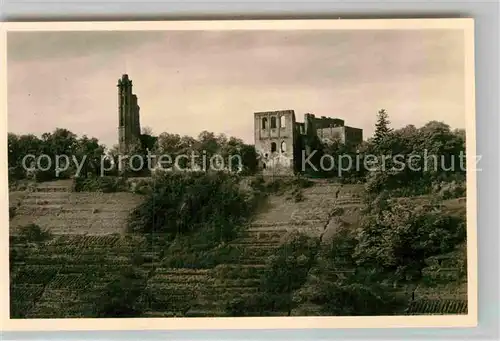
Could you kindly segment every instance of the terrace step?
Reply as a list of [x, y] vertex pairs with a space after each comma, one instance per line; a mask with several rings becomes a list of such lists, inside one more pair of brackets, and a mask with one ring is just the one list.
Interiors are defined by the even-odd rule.
[[158, 318], [167, 317], [180, 317], [184, 316], [181, 312], [161, 311], [147, 311], [142, 313], [142, 315], [145, 317], [154, 317]]
[[211, 271], [212, 270], [206, 269], [199, 269], [179, 268], [157, 268], [156, 270], [156, 274], [168, 275], [189, 276], [207, 276]]
[[42, 210], [55, 209], [60, 209], [64, 206], [60, 204], [43, 204], [45, 205], [39, 204], [29, 204], [29, 203], [21, 206], [20, 209], [32, 210], [36, 210], [38, 209]]
[[24, 199], [22, 204], [26, 206], [26, 205], [30, 206], [31, 205], [42, 205], [42, 206], [58, 204], [68, 204], [69, 200], [68, 197], [51, 198], [35, 197], [30, 196]]
[[[229, 268], [229, 269], [250, 268], [264, 268], [265, 266], [266, 265], [258, 264], [223, 264], [223, 266]], [[216, 267], [215, 269], [217, 269]]]
[[229, 316], [229, 314], [223, 311], [204, 310], [192, 309], [194, 310], [190, 310], [184, 315], [187, 317], [222, 317]]
[[[294, 217], [294, 214], [292, 214], [292, 217], [288, 220], [284, 222], [276, 222], [256, 221], [250, 224], [249, 228], [266, 227], [282, 228], [285, 227], [289, 229], [299, 228], [300, 227], [315, 226], [319, 224], [323, 224], [326, 219], [299, 219]], [[326, 215], [326, 212], [322, 213]]]
[[32, 189], [35, 192], [71, 192], [71, 188], [66, 186], [39, 186]]
[[251, 294], [258, 292], [259, 288], [256, 286], [250, 286], [238, 287], [234, 286], [230, 287], [224, 286], [225, 287], [219, 286], [211, 286], [207, 287], [203, 290], [203, 294], [199, 293], [198, 297], [218, 297], [224, 294], [230, 293]]
[[265, 255], [267, 256], [259, 257], [245, 257], [244, 259], [240, 259], [238, 262], [239, 264], [244, 265], [266, 265], [268, 257], [270, 256]]
[[264, 221], [255, 221], [249, 225], [251, 226], [249, 227], [272, 227], [287, 226], [291, 225], [289, 221], [277, 222], [271, 222], [271, 223]]
[[268, 242], [256, 240], [248, 240], [244, 242], [240, 241], [232, 242], [229, 245], [237, 247], [254, 248], [263, 249], [267, 248], [271, 249], [275, 248], [279, 246], [279, 242]]
[[266, 233], [280, 233], [283, 235], [284, 235], [291, 231], [293, 229], [287, 228], [289, 229], [281, 227], [263, 226], [265, 227], [249, 227], [247, 230], [248, 232], [257, 233], [261, 232]]

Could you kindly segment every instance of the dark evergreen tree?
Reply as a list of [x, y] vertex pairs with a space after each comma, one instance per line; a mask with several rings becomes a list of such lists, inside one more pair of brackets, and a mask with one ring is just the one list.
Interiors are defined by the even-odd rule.
[[390, 133], [392, 131], [390, 127], [389, 128], [390, 122], [388, 118], [388, 115], [385, 109], [380, 109], [377, 115], [377, 122], [375, 126], [375, 130], [373, 142], [376, 147], [380, 146], [384, 140]]

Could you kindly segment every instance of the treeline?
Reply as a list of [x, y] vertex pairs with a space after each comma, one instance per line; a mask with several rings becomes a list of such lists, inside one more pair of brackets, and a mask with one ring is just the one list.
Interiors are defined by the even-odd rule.
[[[45, 181], [57, 178], [68, 178], [76, 172], [77, 164], [74, 163], [75, 158], [82, 165], [81, 174], [100, 174], [101, 158], [105, 153], [105, 147], [95, 138], [90, 138], [85, 135], [80, 137], [66, 129], [57, 128], [52, 133], [45, 133], [38, 137], [32, 134], [20, 135], [12, 133], [8, 133], [8, 154], [9, 182], [26, 179], [32, 179], [38, 181]], [[58, 162], [61, 169], [68, 168], [56, 175], [56, 156], [66, 155], [68, 159], [60, 157]], [[80, 162], [85, 156], [85, 163]], [[39, 157], [43, 155], [47, 155], [47, 157]]]
[[[405, 195], [436, 193], [451, 197], [464, 194], [465, 166], [465, 130], [452, 130], [445, 123], [432, 121], [419, 128], [412, 125], [399, 129], [391, 129], [387, 111], [379, 110], [374, 136], [358, 146], [345, 145], [338, 141], [323, 143], [315, 136], [309, 136], [303, 142], [303, 149], [316, 151], [304, 168], [300, 167], [299, 172], [309, 176], [335, 178], [344, 183], [366, 183], [368, 193], [375, 193], [389, 190]], [[32, 178], [41, 181], [69, 177], [79, 171], [79, 177], [96, 177], [102, 175], [146, 176], [151, 174], [146, 161], [148, 155], [168, 155], [170, 163], [163, 167], [196, 170], [222, 169], [246, 175], [255, 174], [258, 170], [257, 154], [254, 147], [237, 138], [205, 131], [195, 137], [166, 133], [155, 136], [146, 128], [137, 143], [130, 148], [128, 155], [142, 155], [142, 166], [140, 160], [125, 160], [125, 167], [118, 168], [118, 146], [107, 149], [96, 138], [80, 137], [65, 129], [57, 129], [51, 133], [46, 133], [41, 136], [8, 134], [9, 180]], [[57, 173], [55, 161], [57, 155], [65, 155], [69, 157], [58, 161], [65, 168]], [[23, 166], [23, 159], [30, 154], [37, 156], [44, 154], [50, 157], [37, 160], [29, 157]], [[27, 171], [25, 166], [36, 166], [37, 171]]]
[[414, 195], [434, 193], [439, 193], [447, 197], [459, 196], [465, 193], [464, 185], [466, 172], [465, 167], [465, 131], [461, 129], [452, 130], [449, 125], [442, 122], [431, 121], [419, 128], [411, 125], [398, 129], [391, 128], [388, 113], [383, 109], [378, 112], [374, 136], [358, 146], [345, 145], [339, 142], [323, 143], [316, 138], [309, 141], [311, 149], [320, 151], [311, 158], [312, 167], [306, 167], [305, 173], [317, 177], [337, 178], [343, 183], [366, 183], [366, 188], [369, 193], [377, 194], [383, 191], [391, 191], [393, 195]]
[[[219, 170], [223, 169], [232, 172], [238, 172], [241, 174], [254, 174], [257, 170], [257, 155], [254, 146], [246, 144], [241, 139], [234, 137], [229, 137], [223, 134], [216, 135], [213, 132], [203, 131], [195, 138], [188, 136], [182, 136], [178, 134], [165, 133], [159, 134], [152, 152], [157, 155], [168, 155], [173, 160], [178, 159], [178, 164], [181, 169]], [[195, 154], [195, 159], [190, 158]]]
[[[57, 128], [52, 133], [44, 133], [39, 137], [32, 134], [19, 135], [12, 133], [8, 133], [8, 153], [9, 181], [32, 179], [36, 181], [45, 181], [57, 179], [67, 179], [78, 173], [79, 177], [95, 178], [102, 175], [113, 176], [143, 176], [150, 175], [150, 170], [147, 161], [147, 155], [168, 155], [173, 161], [177, 157], [185, 155], [176, 162], [181, 169], [192, 169], [197, 168], [202, 170], [207, 168], [203, 163], [211, 160], [214, 155], [218, 155], [223, 160], [225, 169], [231, 171], [237, 171], [242, 174], [254, 174], [257, 168], [257, 159], [254, 147], [245, 143], [240, 139], [206, 131], [201, 132], [197, 138], [175, 134], [163, 133], [158, 136], [152, 135], [149, 129], [145, 130], [137, 144], [131, 146], [128, 155], [139, 155], [143, 157], [142, 166], [137, 166], [134, 162], [126, 159], [124, 167], [118, 167], [120, 154], [117, 145], [107, 149], [97, 138], [85, 136], [80, 137], [66, 129]], [[193, 153], [198, 156], [194, 165], [191, 157]]]

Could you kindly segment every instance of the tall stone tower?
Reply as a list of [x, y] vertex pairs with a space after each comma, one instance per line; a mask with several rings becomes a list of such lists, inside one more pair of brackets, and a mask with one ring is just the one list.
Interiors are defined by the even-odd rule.
[[260, 159], [259, 162], [264, 174], [271, 175], [292, 175], [294, 172], [294, 160], [297, 134], [296, 129], [295, 115], [293, 110], [283, 110], [279, 111], [271, 111], [254, 113], [254, 131], [255, 147]]
[[117, 85], [118, 89], [119, 116], [118, 139], [119, 137], [119, 149], [120, 153], [124, 153], [128, 152], [131, 146], [136, 143], [139, 143], [140, 135], [140, 119], [139, 112], [140, 108], [138, 104], [137, 96], [132, 92], [132, 83], [127, 74], [123, 74]]

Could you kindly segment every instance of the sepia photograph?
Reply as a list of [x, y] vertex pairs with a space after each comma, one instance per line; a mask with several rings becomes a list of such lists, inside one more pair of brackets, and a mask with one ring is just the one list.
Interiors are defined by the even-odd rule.
[[[221, 320], [219, 327], [245, 320], [247, 328], [255, 317], [276, 325], [347, 327], [334, 319], [348, 316], [353, 327], [361, 327], [368, 316], [375, 325], [432, 325], [444, 317], [442, 324], [475, 325], [477, 317], [476, 200], [475, 176], [482, 164], [475, 150], [473, 19], [374, 20], [315, 20], [82, 23], [9, 23], [4, 31], [2, 84], [5, 160], [2, 170], [6, 198], [2, 239], [9, 259], [2, 259], [5, 319], [16, 328], [37, 320], [41, 329], [55, 319], [80, 320], [98, 329], [111, 320], [118, 330], [148, 317], [157, 327], [172, 320], [188, 324]], [[134, 325], [148, 328], [148, 321]]]

